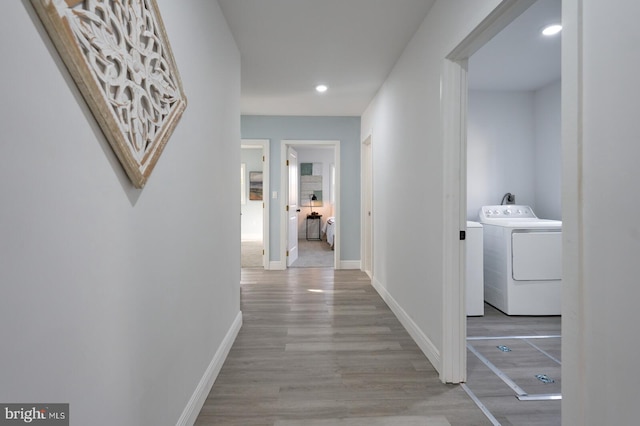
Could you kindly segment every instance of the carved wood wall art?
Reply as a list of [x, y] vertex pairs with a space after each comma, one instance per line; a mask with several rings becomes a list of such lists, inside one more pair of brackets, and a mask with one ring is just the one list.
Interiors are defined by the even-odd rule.
[[186, 100], [180, 78], [161, 17], [155, 0], [31, 0], [48, 33], [123, 167], [134, 185], [139, 188], [143, 187], [186, 107]]

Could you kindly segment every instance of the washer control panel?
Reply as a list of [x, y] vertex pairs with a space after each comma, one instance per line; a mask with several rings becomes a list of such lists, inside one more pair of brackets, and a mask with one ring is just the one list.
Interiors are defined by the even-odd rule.
[[523, 205], [492, 205], [490, 206], [483, 206], [479, 212], [479, 217], [481, 220], [486, 219], [514, 219], [537, 218], [533, 211], [529, 206]]

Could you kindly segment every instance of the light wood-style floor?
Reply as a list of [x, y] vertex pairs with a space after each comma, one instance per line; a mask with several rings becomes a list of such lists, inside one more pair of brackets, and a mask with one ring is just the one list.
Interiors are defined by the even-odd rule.
[[210, 425], [277, 426], [380, 425], [479, 426], [492, 424], [459, 385], [442, 385], [436, 372], [411, 338], [371, 285], [367, 276], [359, 271], [337, 271], [327, 268], [292, 268], [285, 271], [267, 271], [260, 269], [242, 269], [241, 308], [243, 312], [243, 326], [196, 422], [199, 426]]

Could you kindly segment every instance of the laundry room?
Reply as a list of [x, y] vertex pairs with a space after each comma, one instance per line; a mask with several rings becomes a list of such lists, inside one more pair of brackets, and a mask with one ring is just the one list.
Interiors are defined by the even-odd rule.
[[561, 220], [561, 102], [560, 35], [546, 36], [540, 32], [547, 24], [560, 22], [560, 2], [552, 0], [538, 1], [469, 59], [469, 82], [467, 152], [467, 219], [476, 221], [481, 206], [500, 204], [506, 192], [515, 195], [514, 204], [530, 205], [539, 218]]
[[555, 80], [541, 87], [524, 90], [469, 90], [467, 154], [467, 220], [477, 221], [481, 206], [506, 203], [505, 194], [510, 193], [514, 198], [512, 204], [529, 205], [539, 218], [561, 220], [561, 175], [560, 80]]
[[[470, 57], [468, 67], [467, 155], [467, 215], [469, 235], [473, 237], [475, 224], [488, 216], [480, 213], [484, 205], [491, 221], [498, 220], [497, 225], [501, 224], [497, 213], [509, 220], [519, 214], [524, 215], [517, 220], [553, 220], [559, 223], [545, 225], [561, 227], [561, 72], [560, 57], [561, 33], [546, 36], [542, 31], [547, 25], [561, 22], [561, 6], [558, 0], [539, 0]], [[488, 207], [502, 205], [523, 206], [527, 209], [497, 209]], [[491, 265], [484, 264], [484, 277], [485, 301], [487, 294], [487, 270]], [[484, 259], [487, 259], [487, 233], [485, 228]], [[474, 259], [474, 253], [468, 253], [468, 259]], [[559, 234], [554, 234], [551, 239], [558, 240]], [[537, 230], [541, 224], [534, 224]]]
[[[467, 209], [467, 264], [466, 279], [467, 311], [468, 387], [494, 412], [522, 409], [522, 415], [543, 424], [560, 424], [561, 375], [562, 245], [561, 188], [562, 184], [560, 32], [550, 37], [540, 31], [550, 24], [560, 24], [560, 2], [556, 0], [538, 0], [469, 59], [468, 70], [466, 201]], [[483, 398], [489, 390], [506, 385], [510, 387], [515, 397], [502, 400], [503, 407]], [[535, 406], [527, 403], [521, 401], [538, 401]]]
[[[469, 236], [473, 238], [476, 221], [493, 223], [480, 234], [484, 236], [484, 275], [475, 281], [484, 281], [484, 300], [506, 313], [513, 314], [560, 314], [560, 289], [548, 294], [540, 290], [554, 276], [559, 281], [561, 273], [561, 83], [560, 49], [561, 33], [546, 35], [541, 31], [547, 26], [560, 22], [561, 4], [556, 0], [539, 0], [468, 59], [469, 81], [467, 126], [467, 213]], [[539, 232], [541, 224], [533, 221], [555, 220], [544, 224], [552, 234], [518, 235], [514, 236], [525, 255], [514, 259], [516, 263], [509, 263], [509, 270], [495, 272], [503, 267], [485, 262], [495, 260], [494, 241], [486, 238], [499, 238], [489, 233], [518, 216], [517, 220], [526, 220], [530, 227], [510, 227], [507, 248], [499, 246], [499, 252], [506, 250], [512, 255], [511, 232]], [[532, 300], [528, 292], [526, 303], [539, 306], [525, 309], [512, 308], [518, 304], [511, 299], [510, 285], [495, 282], [509, 274], [508, 279], [513, 279], [513, 274], [529, 277], [520, 281], [517, 289], [538, 283], [532, 291], [540, 294]], [[515, 209], [495, 208], [500, 205], [515, 205]], [[543, 305], [550, 306], [550, 295], [555, 308], [543, 309]], [[557, 253], [557, 259], [548, 259], [548, 253]], [[474, 260], [474, 253], [468, 253], [469, 260]], [[470, 286], [474, 277], [473, 273], [469, 276]]]
[[[561, 274], [561, 216], [561, 152], [560, 97], [561, 81], [557, 79], [542, 86], [529, 89], [508, 90], [470, 89], [469, 94], [467, 154], [467, 225], [469, 237], [468, 247], [474, 247], [474, 235], [485, 236], [477, 253], [468, 253], [468, 266], [477, 258], [484, 258], [484, 263], [468, 274], [469, 286], [484, 287], [484, 294], [476, 296], [477, 302], [484, 300], [507, 314], [559, 315], [561, 310], [560, 289], [547, 293], [541, 291], [542, 285], [534, 287], [539, 297], [527, 294], [527, 304], [537, 304], [535, 308], [521, 310], [508, 308], [507, 291], [499, 290], [501, 301], [492, 298], [498, 277], [503, 278], [505, 273], [495, 270], [497, 266], [486, 262], [494, 261], [497, 254], [493, 249], [494, 242], [486, 238], [501, 238], [490, 233], [498, 228], [487, 224], [498, 225], [515, 220], [527, 220], [527, 226], [510, 227], [507, 247], [500, 247], [500, 253], [508, 248], [509, 256], [513, 255], [510, 232], [527, 233], [523, 250], [527, 253], [534, 249], [533, 256], [528, 254], [523, 268], [538, 270], [533, 276], [543, 275], [532, 282], [548, 281], [551, 276], [559, 278]], [[483, 315], [482, 307], [470, 309], [471, 298], [468, 302], [469, 315]], [[537, 232], [542, 226], [554, 233], [548, 237]], [[509, 277], [518, 272], [508, 268]], [[555, 259], [549, 259], [550, 252], [556, 254]], [[473, 76], [473, 62], [469, 68]], [[542, 309], [553, 306], [553, 310]]]
[[561, 220], [561, 102], [560, 36], [546, 37], [539, 33], [545, 23], [559, 21], [560, 7], [557, 1], [539, 1], [470, 58], [469, 63], [469, 85], [467, 135], [467, 220], [477, 220], [480, 206], [500, 204], [505, 193], [515, 194], [514, 204], [530, 205], [539, 218]]

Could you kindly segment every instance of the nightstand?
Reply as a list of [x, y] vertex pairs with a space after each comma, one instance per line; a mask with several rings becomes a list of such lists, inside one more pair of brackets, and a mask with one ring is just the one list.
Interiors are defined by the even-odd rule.
[[[316, 240], [321, 241], [321, 219], [322, 215], [317, 214], [313, 215], [314, 214], [309, 214], [306, 218], [306, 240], [310, 241], [311, 240]], [[317, 222], [317, 232], [315, 228], [311, 229], [316, 232], [312, 235], [310, 235], [310, 225], [315, 225]], [[317, 238], [312, 236], [317, 234]]]

